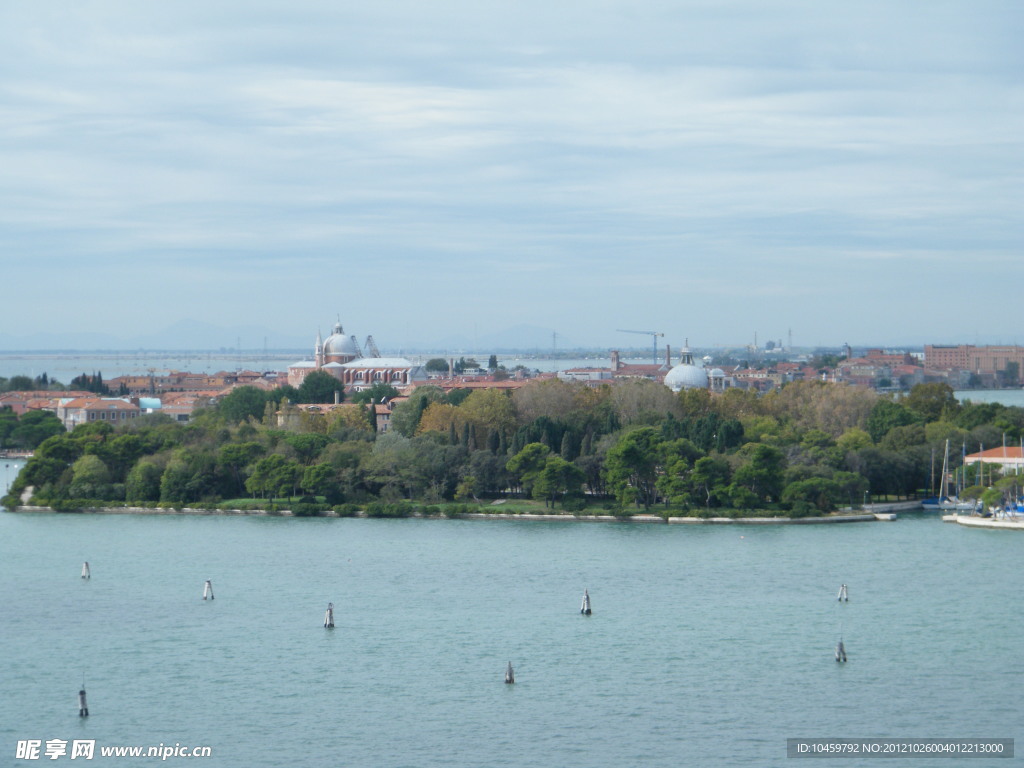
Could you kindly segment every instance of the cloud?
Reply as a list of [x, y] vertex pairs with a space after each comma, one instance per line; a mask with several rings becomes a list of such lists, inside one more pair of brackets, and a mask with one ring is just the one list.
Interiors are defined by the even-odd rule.
[[[609, 343], [605, 325], [683, 326], [707, 337], [764, 323], [813, 325], [823, 338], [883, 343], [957, 333], [955, 313], [936, 317], [929, 306], [959, 304], [964, 293], [987, 290], [986, 268], [1018, 280], [1024, 92], [1020, 83], [1023, 9], [1007, 2], [979, 6], [960, 0], [922, 9], [877, 2], [838, 7], [806, 2], [595, 2], [583, 10], [528, 0], [505, 8], [466, 2], [354, 4], [185, 2], [159, 6], [94, 1], [60, 7], [19, 3], [0, 10], [0, 38], [11, 64], [0, 77], [0, 244], [14, 314], [62, 328], [74, 317], [98, 333], [121, 321], [126, 311], [214, 321], [225, 314], [252, 323], [273, 305], [281, 325], [298, 334], [341, 309], [370, 316], [386, 296], [379, 335], [402, 335], [410, 322], [441, 335], [459, 327], [471, 311], [481, 333], [527, 321], [600, 346]], [[30, 298], [40, 258], [48, 265], [50, 303], [41, 318]], [[837, 290], [887, 303], [859, 312], [835, 313]], [[978, 268], [952, 281], [949, 270], [967, 262]]]

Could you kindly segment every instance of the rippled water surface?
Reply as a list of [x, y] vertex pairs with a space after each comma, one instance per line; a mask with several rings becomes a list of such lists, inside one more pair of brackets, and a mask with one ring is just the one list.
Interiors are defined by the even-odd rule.
[[[1024, 711], [1019, 596], [1022, 533], [968, 530], [920, 516], [897, 521], [836, 526], [705, 527], [527, 522], [1, 514], [0, 519], [0, 639], [4, 650], [0, 729], [0, 764], [41, 765], [13, 759], [18, 739], [95, 739], [98, 745], [209, 745], [215, 755], [209, 760], [167, 760], [166, 764], [234, 766], [737, 766], [786, 764], [786, 737], [1018, 737]], [[76, 695], [84, 674], [92, 716], [78, 719]], [[850, 661], [839, 666], [831, 654], [841, 632]], [[588, 619], [578, 612], [583, 587], [590, 590], [594, 612]], [[337, 628], [322, 628], [327, 601], [335, 603]], [[517, 668], [514, 687], [501, 682], [508, 660]], [[201, 600], [204, 580], [213, 582], [216, 600]], [[850, 603], [835, 601], [841, 583], [849, 584]], [[79, 578], [88, 559], [93, 579]]]

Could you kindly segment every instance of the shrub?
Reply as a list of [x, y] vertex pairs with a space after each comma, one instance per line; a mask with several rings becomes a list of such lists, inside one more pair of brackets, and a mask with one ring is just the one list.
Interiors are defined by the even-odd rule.
[[61, 512], [80, 512], [83, 507], [90, 506], [91, 502], [80, 499], [58, 499], [50, 502], [49, 505], [54, 511]]
[[792, 518], [803, 518], [815, 515], [819, 510], [812, 504], [806, 501], [800, 500], [794, 502], [789, 512], [789, 516]]
[[580, 512], [586, 509], [587, 505], [586, 500], [580, 497], [568, 497], [563, 500], [561, 507], [565, 510], [571, 512]]
[[409, 517], [412, 513], [412, 505], [404, 502], [374, 502], [366, 506], [366, 513], [367, 517], [378, 518], [400, 518]]
[[309, 503], [300, 501], [292, 505], [292, 512], [294, 516], [301, 517], [322, 516], [328, 507], [324, 504], [316, 503]]
[[358, 505], [351, 503], [343, 503], [334, 506], [334, 510], [338, 515], [340, 517], [354, 517], [359, 513], [360, 509]]

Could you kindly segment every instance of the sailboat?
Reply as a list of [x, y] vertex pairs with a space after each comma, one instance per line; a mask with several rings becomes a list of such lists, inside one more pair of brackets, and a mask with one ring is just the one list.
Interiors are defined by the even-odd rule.
[[[972, 500], [961, 501], [956, 495], [949, 497], [949, 441], [948, 438], [945, 442], [945, 448], [940, 483], [939, 497], [922, 500], [923, 509], [947, 510], [951, 511], [975, 509], [976, 502]], [[957, 494], [960, 490], [958, 486]]]

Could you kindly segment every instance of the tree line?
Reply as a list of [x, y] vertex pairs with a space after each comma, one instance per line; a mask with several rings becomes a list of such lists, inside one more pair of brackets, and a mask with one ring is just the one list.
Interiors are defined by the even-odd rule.
[[567, 510], [599, 509], [625, 513], [651, 509], [665, 514], [742, 515], [770, 513], [800, 516], [860, 505], [867, 497], [907, 498], [928, 490], [936, 453], [948, 440], [971, 451], [1020, 438], [1024, 427], [1024, 409], [993, 404], [959, 404], [946, 384], [921, 384], [899, 400], [861, 389], [815, 381], [792, 383], [764, 396], [738, 389], [715, 395], [696, 389], [675, 394], [659, 383], [641, 380], [596, 388], [555, 379], [530, 382], [517, 390], [453, 390], [421, 385], [391, 410], [388, 432], [377, 433], [373, 407], [398, 394], [386, 384], [350, 396], [348, 405], [325, 413], [296, 407], [310, 395], [332, 403], [337, 382], [317, 382], [313, 374], [308, 390], [238, 388], [182, 425], [160, 416], [145, 416], [119, 427], [93, 423], [43, 437], [7, 497], [8, 507], [31, 485], [36, 503], [68, 507], [85, 502], [185, 505], [304, 503], [319, 509], [335, 505], [409, 501], [426, 504], [487, 503], [500, 498], [530, 499]]

